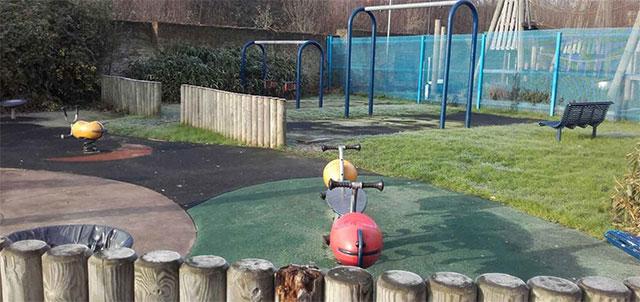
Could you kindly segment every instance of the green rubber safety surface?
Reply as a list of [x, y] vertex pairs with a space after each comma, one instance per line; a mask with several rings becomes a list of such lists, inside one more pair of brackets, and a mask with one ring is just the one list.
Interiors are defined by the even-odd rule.
[[[640, 262], [603, 241], [596, 240], [580, 232], [524, 214], [495, 202], [438, 189], [422, 183], [384, 177], [385, 187], [383, 192], [368, 190], [368, 202], [366, 213], [377, 221], [384, 234], [384, 249], [380, 260], [368, 270], [376, 276], [387, 269], [407, 270], [425, 276], [438, 271], [455, 271], [472, 277], [489, 272], [500, 272], [515, 275], [525, 280], [536, 275], [551, 275], [568, 278], [578, 278], [589, 275], [598, 275], [620, 278], [637, 275], [640, 270]], [[322, 235], [329, 233], [334, 214], [319, 196], [323, 188], [322, 178], [304, 178], [267, 183], [244, 188], [218, 196], [188, 210], [196, 225], [197, 237], [191, 255], [211, 254], [221, 256], [231, 262], [244, 258], [262, 258], [272, 261], [277, 267], [292, 263], [304, 264], [312, 263], [324, 268], [336, 266], [331, 250], [323, 244]], [[375, 181], [379, 177], [363, 177], [367, 181]]]

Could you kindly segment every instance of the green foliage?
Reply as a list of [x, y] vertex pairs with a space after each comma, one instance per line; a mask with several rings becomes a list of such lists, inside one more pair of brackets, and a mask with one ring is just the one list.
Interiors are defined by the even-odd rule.
[[612, 197], [612, 208], [613, 224], [617, 227], [638, 235], [640, 234], [640, 142], [632, 152], [627, 155], [628, 163], [628, 171], [621, 180], [617, 180], [615, 191]]
[[109, 33], [111, 28], [110, 1], [101, 0], [83, 1], [66, 0], [48, 1], [5, 0], [0, 2], [0, 68], [0, 98], [26, 98], [31, 100], [30, 105], [32, 109], [51, 109], [62, 104], [80, 104], [93, 101], [99, 92], [98, 79], [98, 67], [100, 59], [108, 50]]
[[[132, 78], [162, 82], [163, 88], [163, 102], [177, 103], [180, 99], [180, 85], [188, 84], [236, 92], [242, 92], [239, 75], [241, 59], [239, 48], [224, 48], [212, 49], [201, 47], [181, 46], [165, 50], [155, 57], [134, 61], [129, 67], [127, 76]], [[295, 77], [295, 63], [291, 60], [278, 55], [268, 57], [268, 79], [279, 82], [292, 81]], [[256, 50], [248, 51], [246, 70], [247, 88], [246, 93], [255, 94], [260, 94], [262, 86], [261, 75], [262, 69], [260, 52]]]

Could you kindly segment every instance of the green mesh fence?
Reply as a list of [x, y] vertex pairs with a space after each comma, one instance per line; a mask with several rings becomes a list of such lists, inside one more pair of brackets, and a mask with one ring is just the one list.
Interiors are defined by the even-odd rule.
[[[614, 85], [613, 80], [631, 32], [631, 28], [604, 28], [600, 29], [571, 29], [526, 31], [519, 34], [505, 35], [493, 34], [485, 36], [484, 68], [476, 71], [474, 86], [474, 106], [549, 112], [552, 92], [558, 33], [562, 33], [559, 46], [559, 65], [555, 113], [561, 112], [569, 101], [602, 101], [609, 100], [615, 102], [610, 111], [610, 117], [640, 121], [640, 47], [634, 50], [619, 87], [621, 96], [617, 99], [610, 99], [607, 94]], [[444, 41], [431, 35], [420, 36], [395, 36], [387, 38], [382, 35], [377, 38], [376, 57], [375, 96], [390, 96], [420, 102], [441, 102], [444, 56]], [[464, 104], [467, 84], [471, 35], [453, 35], [448, 99], [449, 103]], [[352, 63], [352, 93], [367, 93], [370, 63], [370, 37], [353, 38]], [[331, 87], [344, 88], [346, 63], [346, 39], [334, 37], [328, 40], [331, 54]], [[483, 38], [479, 35], [478, 40], [477, 63], [481, 58], [481, 42]], [[478, 85], [480, 73], [483, 79], [480, 99], [478, 101]]]

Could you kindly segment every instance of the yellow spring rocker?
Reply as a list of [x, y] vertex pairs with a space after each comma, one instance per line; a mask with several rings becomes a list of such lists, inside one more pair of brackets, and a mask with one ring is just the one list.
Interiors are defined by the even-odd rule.
[[62, 139], [70, 137], [73, 137], [83, 142], [83, 153], [88, 154], [100, 152], [99, 151], [96, 146], [96, 141], [101, 138], [106, 131], [102, 123], [95, 121], [88, 122], [83, 120], [78, 120], [79, 112], [78, 106], [76, 109], [74, 120], [69, 122], [66, 110], [63, 106], [62, 110], [66, 121], [70, 123], [70, 133], [66, 135], [62, 133], [61, 137]]

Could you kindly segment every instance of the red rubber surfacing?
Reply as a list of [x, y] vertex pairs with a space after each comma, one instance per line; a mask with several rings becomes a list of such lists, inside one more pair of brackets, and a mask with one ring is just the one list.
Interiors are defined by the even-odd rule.
[[129, 159], [144, 156], [150, 155], [153, 151], [151, 147], [143, 145], [137, 144], [124, 144], [119, 148], [112, 151], [86, 155], [73, 156], [57, 157], [48, 158], [47, 160], [51, 161], [62, 162], [94, 162], [109, 161]]

